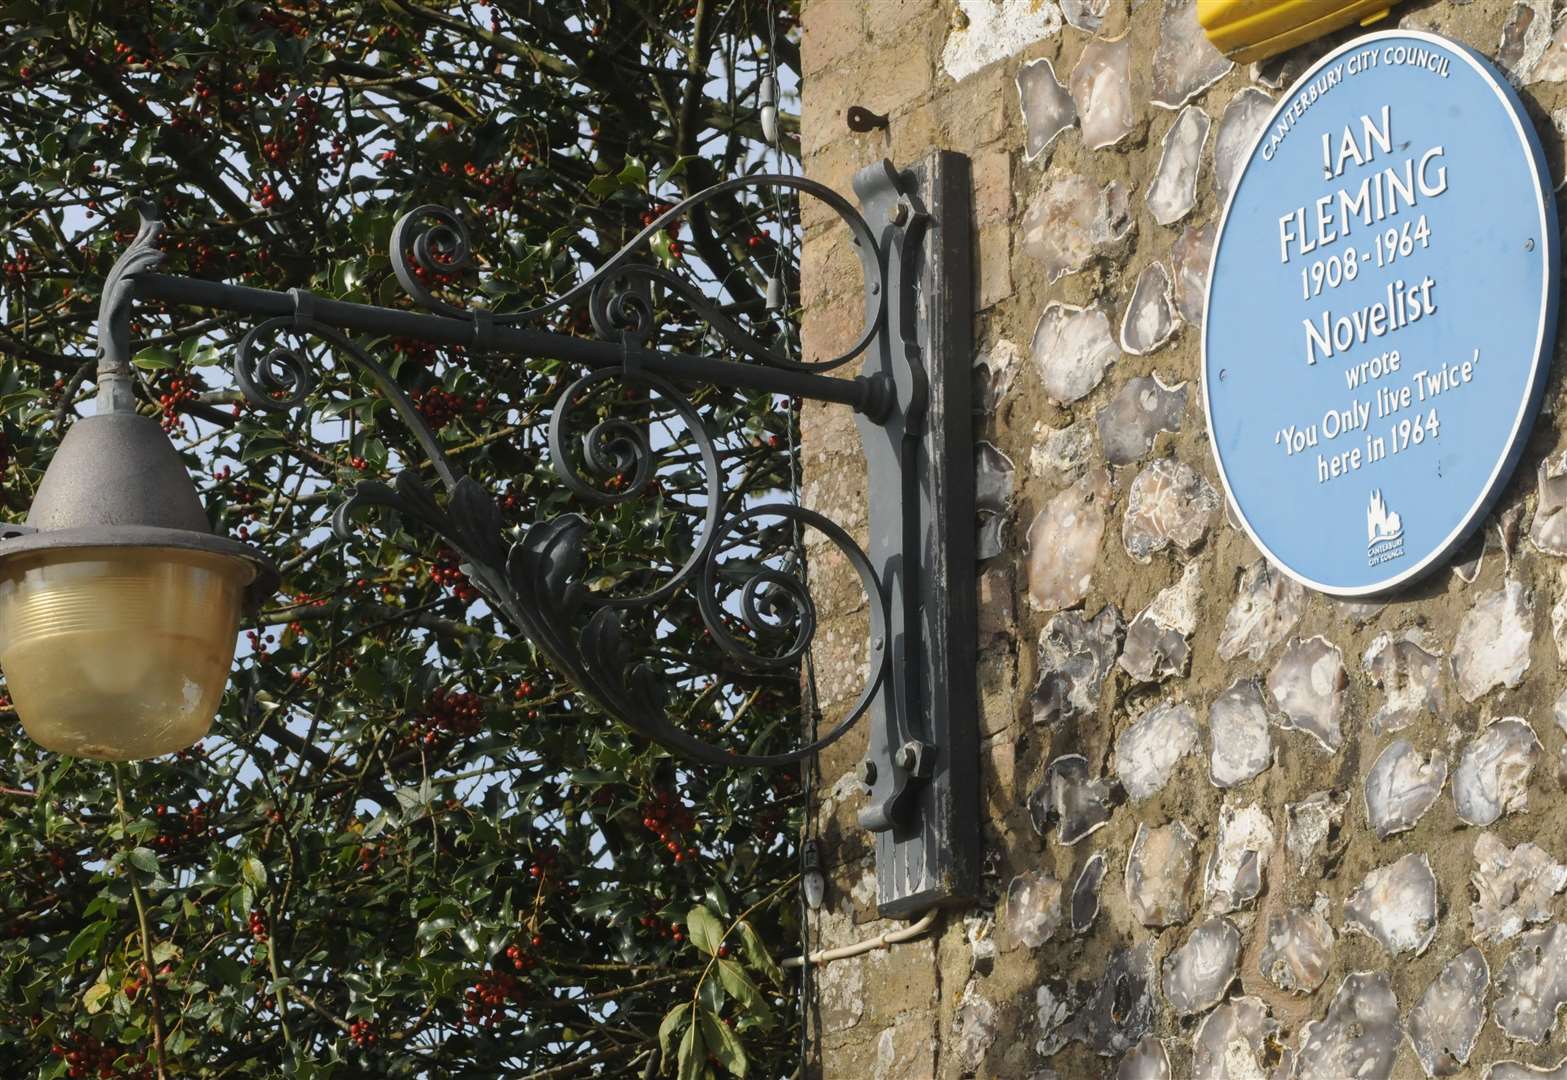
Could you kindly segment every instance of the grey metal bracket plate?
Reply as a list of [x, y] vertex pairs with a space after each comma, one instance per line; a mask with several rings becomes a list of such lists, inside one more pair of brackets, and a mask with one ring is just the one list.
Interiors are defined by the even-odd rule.
[[889, 374], [896, 387], [894, 413], [880, 423], [858, 415], [868, 472], [869, 555], [887, 593], [892, 636], [888, 683], [872, 710], [867, 758], [875, 772], [863, 821], [876, 832], [878, 906], [883, 917], [910, 917], [938, 904], [962, 902], [976, 894], [980, 856], [977, 697], [976, 529], [972, 415], [972, 257], [970, 164], [964, 155], [938, 151], [905, 171], [868, 167], [854, 181], [868, 220], [880, 239], [888, 281], [886, 323], [863, 372]]

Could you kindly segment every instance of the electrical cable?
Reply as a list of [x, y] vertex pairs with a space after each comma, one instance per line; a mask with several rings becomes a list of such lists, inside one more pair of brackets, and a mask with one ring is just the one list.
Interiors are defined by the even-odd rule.
[[939, 913], [939, 909], [933, 908], [915, 922], [883, 933], [873, 938], [852, 944], [785, 959], [779, 965], [784, 968], [807, 967], [807, 960], [810, 965], [821, 966], [834, 961], [848, 958], [918, 938], [932, 927]]
[[[815, 961], [811, 948], [811, 912], [804, 887], [797, 892], [802, 955], [785, 962], [788, 967], [800, 967], [800, 1001], [801, 1015], [799, 1049], [796, 1077], [805, 1077], [810, 1054], [810, 1017]], [[773, 192], [778, 235], [768, 287], [770, 317], [779, 320], [788, 347], [791, 325], [782, 284], [790, 239], [797, 231], [780, 189]], [[801, 762], [803, 799], [799, 845], [802, 884], [808, 868], [806, 856], [816, 834], [817, 761], [813, 758]], [[813, 648], [806, 648], [803, 659], [803, 715], [812, 742], [818, 739], [821, 716]], [[777, 104], [777, 13], [774, 0], [768, 0], [766, 7], [768, 46], [766, 77], [771, 93], [759, 92], [759, 107], [770, 96], [774, 110]], [[800, 448], [796, 439], [799, 420], [793, 401], [789, 401], [788, 444], [791, 495], [796, 506], [801, 506]], [[777, 127], [774, 122], [767, 142], [775, 173], [794, 172], [777, 142]], [[796, 519], [792, 528], [796, 573], [807, 574], [803, 533]]]

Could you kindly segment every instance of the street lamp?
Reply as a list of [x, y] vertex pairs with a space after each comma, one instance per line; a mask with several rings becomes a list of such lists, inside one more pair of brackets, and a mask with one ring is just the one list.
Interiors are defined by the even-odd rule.
[[278, 580], [270, 562], [250, 546], [213, 534], [188, 472], [156, 422], [135, 412], [127, 345], [130, 276], [154, 261], [158, 223], [147, 221], [137, 242], [112, 268], [100, 309], [99, 414], [75, 422], [62, 441], [37, 491], [25, 526], [0, 526], [0, 662], [14, 706], [29, 736], [47, 749], [82, 757], [119, 760], [146, 758], [184, 749], [207, 733], [228, 679], [243, 602], [269, 594]]
[[[226, 680], [243, 603], [271, 595], [277, 572], [250, 546], [212, 535], [180, 458], [152, 421], [134, 413], [128, 311], [135, 300], [213, 309], [262, 319], [237, 344], [235, 378], [253, 407], [290, 410], [306, 401], [313, 383], [307, 351], [268, 345], [283, 334], [324, 344], [375, 382], [428, 459], [445, 497], [405, 470], [392, 485], [362, 480], [334, 514], [334, 531], [347, 536], [358, 511], [379, 506], [442, 537], [494, 612], [530, 639], [552, 668], [600, 710], [694, 761], [737, 767], [794, 765], [832, 744], [864, 716], [870, 727], [860, 775], [871, 791], [858, 819], [876, 838], [880, 911], [903, 916], [973, 895], [979, 870], [974, 469], [971, 408], [971, 188], [967, 158], [940, 152], [903, 171], [884, 161], [861, 171], [854, 181], [865, 215], [831, 189], [797, 176], [757, 175], [721, 182], [666, 210], [586, 280], [545, 306], [507, 315], [451, 304], [428, 287], [473, 267], [470, 239], [458, 215], [431, 205], [408, 212], [391, 231], [390, 260], [399, 284], [426, 314], [155, 273], [160, 225], [144, 205], [142, 228], [107, 280], [99, 318], [99, 415], [77, 421], [60, 445], [24, 527], [0, 527], [0, 664], [27, 732], [46, 748], [94, 758], [142, 758], [185, 747], [207, 731]], [[648, 492], [656, 441], [632, 419], [599, 420], [579, 441], [567, 435], [566, 419], [601, 387], [654, 394], [684, 423], [706, 481], [700, 537], [660, 584], [635, 596], [605, 595], [587, 584], [584, 518], [562, 513], [508, 536], [493, 496], [456, 466], [396, 379], [350, 333], [561, 361], [588, 369], [561, 389], [548, 430], [554, 470], [584, 503], [615, 504]], [[823, 738], [785, 752], [739, 752], [698, 739], [667, 716], [662, 680], [626, 632], [626, 612], [641, 612], [656, 626], [659, 608], [679, 589], [692, 589], [711, 638], [737, 663], [777, 672], [801, 663], [817, 627], [803, 566], [748, 568], [741, 585], [718, 564], [727, 553], [746, 547], [763, 517], [819, 532], [859, 576], [868, 615], [867, 678], [856, 700]], [[742, 187], [790, 189], [816, 197], [843, 222], [863, 268], [864, 329], [840, 356], [805, 364], [774, 352], [682, 279], [636, 256], [651, 237], [701, 204]], [[789, 395], [853, 409], [868, 469], [868, 550], [828, 517], [789, 502], [748, 507], [728, 494], [712, 438], [684, 388], [703, 383]], [[741, 360], [650, 349], [655, 289], [680, 297]], [[600, 340], [546, 333], [525, 324], [583, 298]], [[579, 457], [590, 473], [614, 474], [623, 484], [608, 494], [576, 475]], [[764, 656], [732, 628], [736, 619], [779, 647]], [[848, 379], [826, 373], [857, 359], [862, 372]]]

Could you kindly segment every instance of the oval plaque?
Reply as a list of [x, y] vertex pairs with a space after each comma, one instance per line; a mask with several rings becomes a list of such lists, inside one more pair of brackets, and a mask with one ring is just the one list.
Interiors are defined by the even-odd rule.
[[1543, 394], [1555, 330], [1558, 252], [1555, 208], [1540, 142], [1514, 91], [1492, 64], [1462, 45], [1425, 32], [1391, 31], [1362, 36], [1324, 57], [1283, 96], [1247, 155], [1215, 241], [1203, 335], [1203, 397], [1218, 471], [1233, 507], [1251, 538], [1272, 562], [1305, 585], [1333, 595], [1362, 596], [1386, 592], [1437, 567], [1482, 521], [1516, 465]]

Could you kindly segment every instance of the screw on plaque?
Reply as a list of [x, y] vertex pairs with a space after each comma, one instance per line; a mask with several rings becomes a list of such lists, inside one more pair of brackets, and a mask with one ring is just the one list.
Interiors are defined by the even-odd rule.
[[852, 105], [847, 109], [846, 120], [849, 130], [859, 133], [865, 133], [879, 128], [885, 130], [889, 128], [889, 116], [875, 113], [859, 105]]

